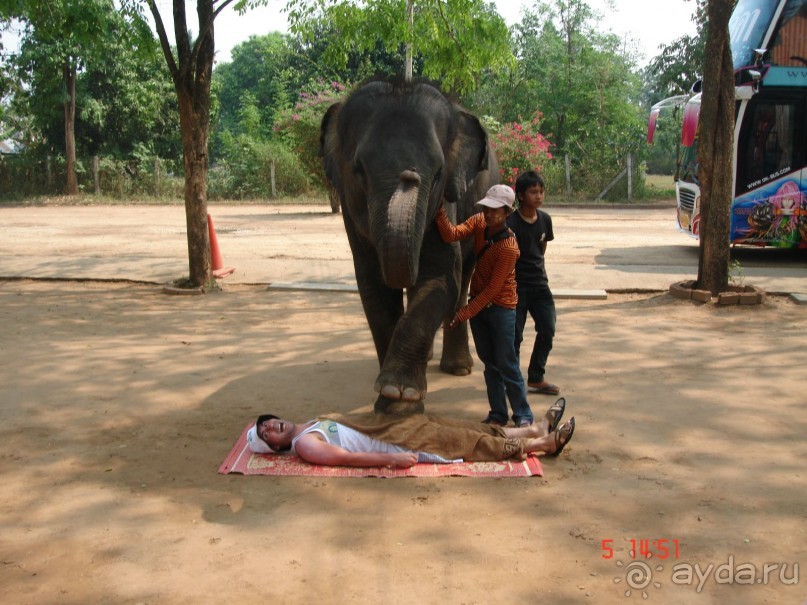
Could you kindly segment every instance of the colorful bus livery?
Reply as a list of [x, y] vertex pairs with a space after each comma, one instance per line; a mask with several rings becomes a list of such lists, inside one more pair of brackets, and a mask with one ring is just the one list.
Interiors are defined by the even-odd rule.
[[[736, 119], [733, 143], [734, 193], [731, 210], [730, 240], [732, 244], [807, 248], [807, 57], [807, 0], [738, 0], [730, 24], [732, 53], [735, 70]], [[697, 128], [700, 105], [700, 93], [663, 100], [652, 108], [648, 140], [652, 141], [657, 113], [665, 107], [685, 105], [681, 140], [683, 149], [676, 186], [678, 227], [695, 238], [699, 235], [700, 203], [697, 157]]]
[[732, 242], [741, 244], [760, 245], [769, 245], [783, 247], [807, 247], [807, 195], [797, 179], [790, 178], [773, 181], [770, 185], [760, 187], [753, 192], [735, 199], [732, 210], [731, 231]]

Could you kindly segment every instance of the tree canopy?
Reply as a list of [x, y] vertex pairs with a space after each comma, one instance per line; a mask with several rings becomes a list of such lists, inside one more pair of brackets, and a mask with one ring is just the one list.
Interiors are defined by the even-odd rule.
[[366, 52], [375, 49], [378, 43], [389, 51], [396, 49], [400, 52], [400, 66], [398, 73], [403, 75], [406, 46], [411, 45], [414, 54], [422, 56], [422, 75], [440, 81], [446, 89], [465, 92], [473, 89], [479, 72], [488, 68], [501, 68], [512, 64], [513, 58], [509, 47], [507, 26], [492, 4], [479, 0], [409, 0], [413, 9], [411, 22], [406, 10], [406, 3], [392, 0], [294, 0], [286, 3], [292, 32], [297, 33], [306, 44], [313, 43], [323, 32], [321, 25], [328, 22], [328, 45], [323, 57], [329, 64], [341, 69], [346, 65], [352, 52]]

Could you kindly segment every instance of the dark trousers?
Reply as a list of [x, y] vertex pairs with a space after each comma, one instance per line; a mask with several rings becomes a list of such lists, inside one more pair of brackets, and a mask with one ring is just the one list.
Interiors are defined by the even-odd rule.
[[514, 345], [516, 355], [520, 360], [520, 349], [528, 313], [532, 318], [535, 324], [536, 335], [528, 367], [527, 380], [530, 383], [542, 382], [544, 379], [548, 357], [553, 345], [556, 322], [556, 310], [552, 293], [548, 287], [522, 288], [517, 289], [518, 299], [516, 314], [515, 337]]
[[518, 360], [514, 347], [515, 310], [492, 305], [469, 320], [477, 354], [485, 366], [484, 373], [490, 409], [490, 418], [502, 424], [506, 424], [508, 420], [508, 399], [513, 412], [513, 420], [517, 424], [524, 419], [533, 422], [533, 415], [526, 396], [526, 387], [519, 367]]

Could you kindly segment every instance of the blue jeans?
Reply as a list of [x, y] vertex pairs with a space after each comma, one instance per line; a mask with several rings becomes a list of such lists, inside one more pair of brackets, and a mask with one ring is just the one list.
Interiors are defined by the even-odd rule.
[[514, 346], [515, 322], [515, 310], [492, 305], [470, 319], [470, 325], [477, 353], [485, 367], [484, 373], [490, 409], [489, 418], [504, 425], [508, 420], [508, 412], [507, 399], [514, 413], [512, 417], [517, 426], [521, 420], [534, 421], [532, 411], [527, 401], [526, 388], [520, 369]]
[[516, 356], [520, 358], [520, 349], [528, 313], [534, 319], [536, 335], [529, 363], [527, 375], [527, 383], [541, 383], [544, 379], [547, 360], [553, 345], [556, 321], [556, 310], [552, 294], [548, 286], [543, 288], [517, 289], [518, 301], [516, 311], [515, 340], [515, 348]]

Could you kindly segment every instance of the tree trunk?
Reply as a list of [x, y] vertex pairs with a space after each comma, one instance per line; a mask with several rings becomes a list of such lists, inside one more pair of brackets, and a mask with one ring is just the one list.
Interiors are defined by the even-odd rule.
[[99, 156], [95, 154], [92, 158], [92, 170], [94, 189], [94, 194], [99, 196], [100, 192], [100, 185], [99, 162]]
[[216, 282], [211, 272], [212, 266], [207, 214], [208, 141], [210, 124], [211, 80], [215, 48], [214, 41], [214, 19], [224, 9], [234, 0], [196, 0], [199, 36], [192, 47], [188, 34], [185, 9], [186, 0], [173, 0], [174, 35], [176, 43], [176, 60], [171, 47], [156, 0], [146, 0], [152, 14], [162, 49], [177, 92], [179, 108], [185, 178], [184, 192], [189, 258], [189, 280], [192, 285], [210, 287]]
[[411, 82], [413, 78], [413, 45], [411, 40], [413, 36], [414, 24], [414, 0], [407, 0], [407, 20], [409, 39], [405, 46], [405, 81]]
[[63, 77], [67, 89], [68, 97], [64, 104], [65, 136], [66, 176], [65, 195], [78, 195], [78, 190], [76, 168], [75, 125], [76, 91], [75, 92], [76, 70], [75, 64], [67, 61], [63, 68]]
[[211, 279], [211, 260], [207, 221], [207, 199], [206, 195], [207, 161], [207, 118], [202, 118], [196, 110], [194, 100], [189, 92], [183, 89], [178, 92], [180, 123], [182, 136], [184, 171], [185, 175], [184, 194], [189, 260], [189, 279], [193, 286], [206, 286]]
[[200, 26], [200, 36], [192, 52], [184, 43], [179, 46], [180, 64], [174, 78], [178, 98], [185, 178], [184, 193], [189, 262], [189, 280], [194, 287], [211, 287], [215, 282], [211, 272], [212, 267], [207, 216], [207, 199], [208, 145], [210, 118], [210, 92], [214, 53], [213, 4], [210, 0], [199, 0], [196, 5]]
[[729, 245], [730, 229], [730, 211], [733, 181], [732, 170], [732, 158], [735, 100], [734, 95], [734, 78], [728, 24], [734, 5], [734, 0], [709, 0], [707, 6], [707, 32], [699, 130], [699, 172], [701, 184], [701, 210], [699, 266], [697, 284], [700, 289], [709, 290], [714, 296], [728, 287], [730, 249]]

